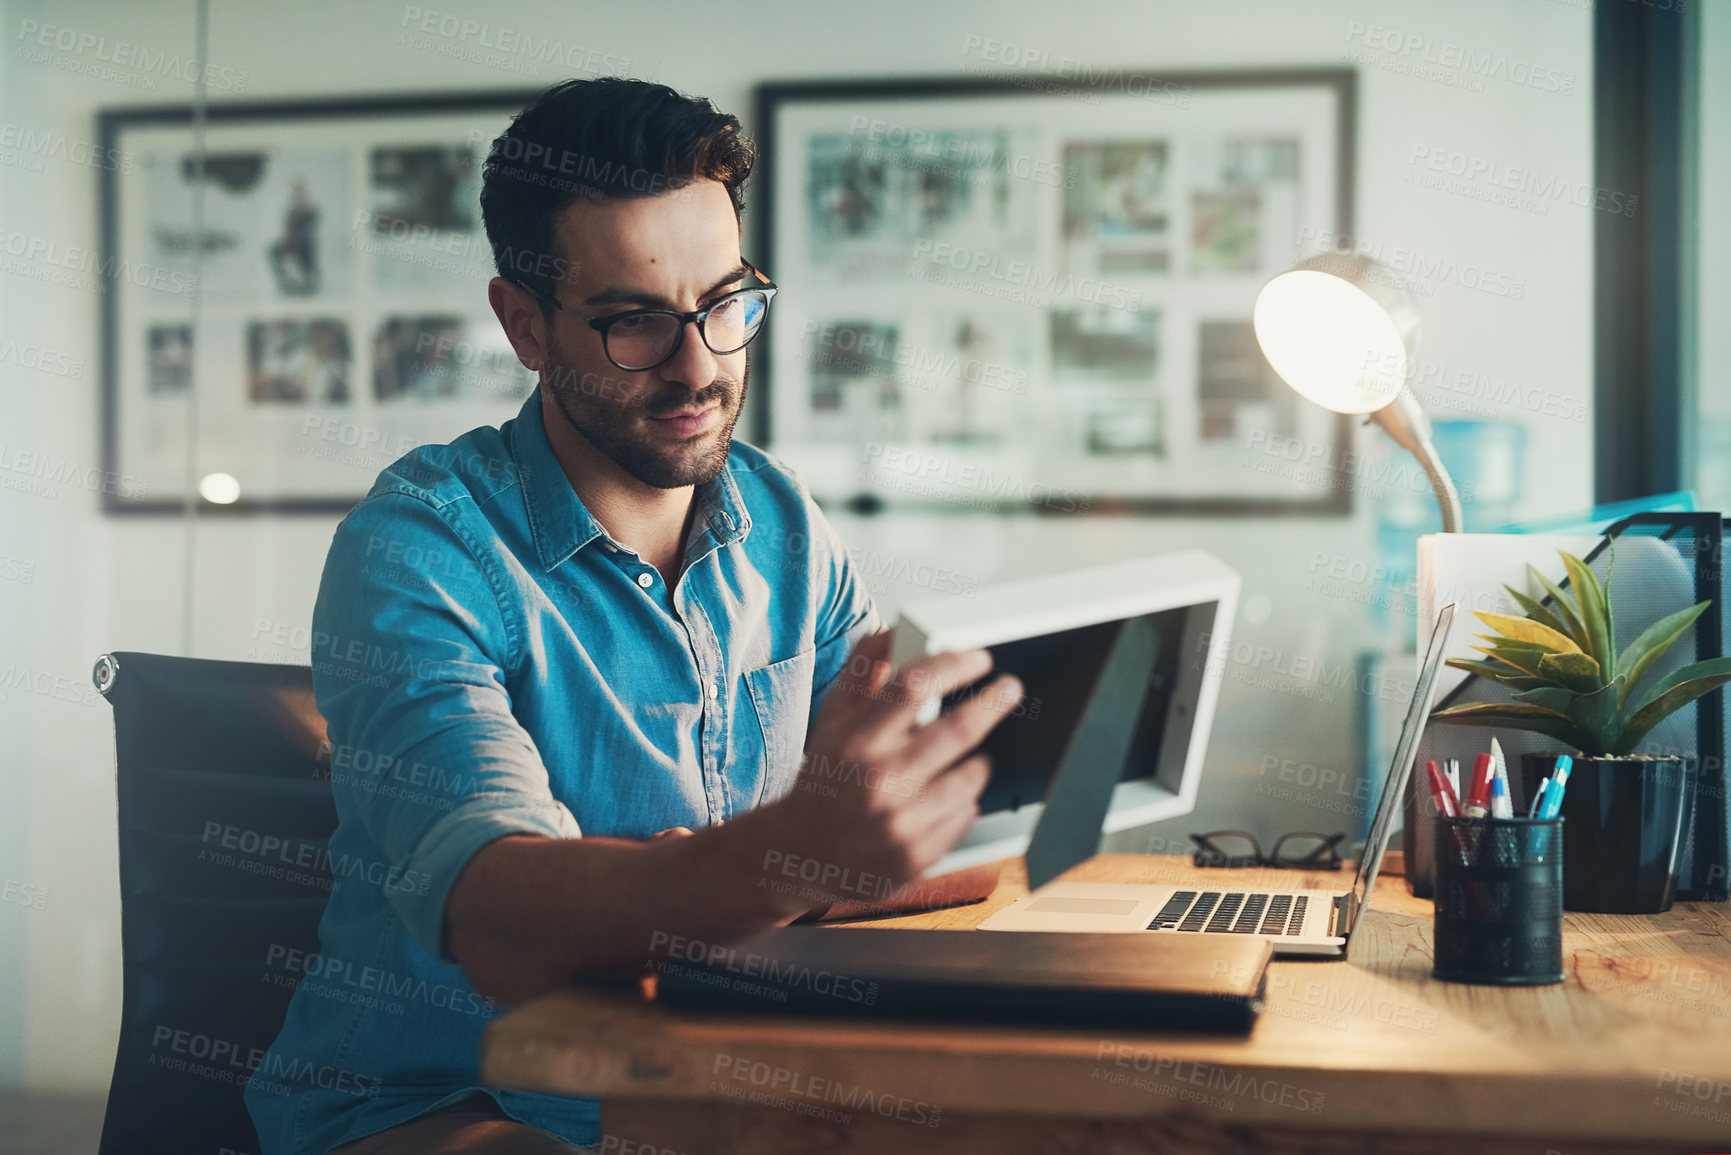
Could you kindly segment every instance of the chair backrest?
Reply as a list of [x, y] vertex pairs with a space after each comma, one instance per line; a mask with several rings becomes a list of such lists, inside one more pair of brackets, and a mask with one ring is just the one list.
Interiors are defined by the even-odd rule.
[[242, 1097], [246, 1080], [281, 1028], [296, 976], [284, 961], [318, 951], [317, 928], [332, 884], [327, 842], [336, 825], [324, 725], [314, 703], [310, 668], [117, 652], [98, 659], [94, 680], [113, 708], [115, 717], [124, 989], [121, 1031], [102, 1133], [100, 1155], [257, 1153], [259, 1145]]

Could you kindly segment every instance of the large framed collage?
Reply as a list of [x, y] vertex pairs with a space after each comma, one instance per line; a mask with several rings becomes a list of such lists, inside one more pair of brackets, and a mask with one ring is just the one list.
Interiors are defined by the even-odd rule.
[[1346, 69], [1088, 78], [1000, 78], [777, 84], [760, 89], [755, 124], [765, 167], [751, 190], [763, 267], [782, 288], [764, 349], [754, 350], [755, 437], [799, 468], [820, 500], [932, 507], [1193, 513], [1347, 513], [1351, 496], [1323, 469], [1293, 469], [1292, 446], [1304, 461], [1336, 461], [1349, 445], [1349, 421], [1306, 404], [1267, 367], [1250, 329], [1251, 308], [1260, 285], [1306, 254], [1306, 241], [1352, 233], [1355, 77]]
[[[186, 106], [112, 110], [101, 117], [102, 142], [129, 162], [102, 173], [103, 260], [118, 272], [103, 302], [106, 468], [136, 481], [129, 492], [104, 495], [109, 512], [178, 511], [199, 477], [231, 478], [237, 491], [204, 508], [259, 512], [336, 512], [353, 506], [383, 467], [417, 444], [447, 442], [465, 430], [511, 417], [536, 383], [517, 361], [488, 305], [484, 286], [495, 270], [479, 214], [480, 167], [490, 143], [534, 93], [504, 92], [374, 100], [217, 104], [207, 109], [200, 166], [192, 110]], [[195, 420], [188, 420], [193, 381], [198, 381]]]

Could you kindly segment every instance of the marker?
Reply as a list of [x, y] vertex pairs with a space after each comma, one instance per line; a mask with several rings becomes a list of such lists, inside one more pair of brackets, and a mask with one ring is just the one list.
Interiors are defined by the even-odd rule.
[[1458, 816], [1460, 812], [1460, 801], [1458, 781], [1458, 763], [1452, 760], [1447, 764], [1455, 770], [1446, 774], [1444, 780], [1450, 802], [1454, 808], [1454, 813]]
[[[1435, 760], [1426, 762], [1427, 777], [1433, 799], [1440, 814], [1448, 818], [1456, 818], [1460, 816], [1458, 797], [1454, 788]], [[1458, 827], [1450, 826], [1449, 831], [1457, 853], [1463, 866], [1471, 866], [1471, 855], [1465, 840], [1464, 831]]]
[[1437, 762], [1432, 760], [1426, 762], [1426, 767], [1430, 791], [1439, 812], [1449, 818], [1459, 817], [1458, 802]]
[[1445, 764], [1445, 770], [1451, 789], [1459, 800], [1461, 792], [1460, 769], [1459, 760], [1451, 758]]
[[1494, 776], [1494, 761], [1490, 753], [1480, 753], [1476, 757], [1468, 794], [1463, 809], [1463, 816], [1471, 818], [1482, 818], [1488, 814], [1491, 792], [1491, 782]]

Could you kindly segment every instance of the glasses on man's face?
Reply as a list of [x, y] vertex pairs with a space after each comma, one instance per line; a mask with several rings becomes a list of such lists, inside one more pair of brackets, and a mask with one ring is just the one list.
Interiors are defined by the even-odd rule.
[[1256, 866], [1308, 870], [1338, 870], [1342, 864], [1337, 847], [1346, 834], [1327, 835], [1309, 832], [1296, 832], [1283, 835], [1274, 845], [1272, 853], [1264, 856], [1255, 836], [1243, 831], [1217, 831], [1189, 836], [1197, 845], [1193, 858], [1194, 866], [1235, 868]]
[[[705, 345], [718, 356], [736, 353], [752, 341], [761, 329], [777, 287], [746, 261], [743, 266], [765, 283], [762, 287], [744, 289], [723, 295], [703, 308], [689, 312], [659, 309], [641, 309], [587, 320], [590, 326], [601, 334], [605, 354], [617, 368], [631, 373], [652, 370], [672, 359], [682, 347], [687, 324], [695, 324]], [[536, 293], [555, 307], [564, 310], [564, 305], [552, 297]]]

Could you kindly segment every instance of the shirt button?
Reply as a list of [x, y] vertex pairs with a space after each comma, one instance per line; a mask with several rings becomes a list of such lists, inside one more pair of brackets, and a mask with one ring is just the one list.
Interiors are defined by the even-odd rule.
[[708, 696], [711, 701], [716, 701], [719, 697], [719, 688], [714, 684], [708, 685]]
[[638, 575], [636, 579], [637, 583], [641, 588], [646, 589], [651, 587], [654, 580], [652, 575], [646, 571]]

